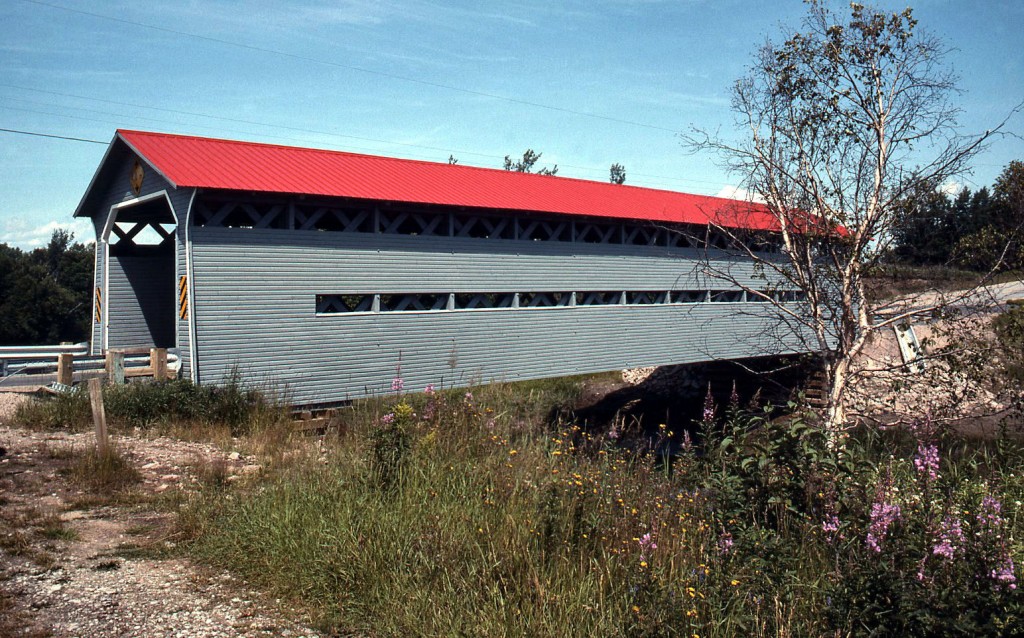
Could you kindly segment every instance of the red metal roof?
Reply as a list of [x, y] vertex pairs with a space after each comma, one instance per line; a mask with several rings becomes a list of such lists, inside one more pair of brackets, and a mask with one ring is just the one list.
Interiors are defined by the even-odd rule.
[[779, 227], [763, 206], [734, 200], [646, 188], [568, 178], [324, 150], [137, 131], [119, 130], [117, 135], [177, 187], [188, 187], [372, 199], [399, 202], [435, 204], [667, 222], [707, 224], [710, 219], [723, 226], [766, 230]]

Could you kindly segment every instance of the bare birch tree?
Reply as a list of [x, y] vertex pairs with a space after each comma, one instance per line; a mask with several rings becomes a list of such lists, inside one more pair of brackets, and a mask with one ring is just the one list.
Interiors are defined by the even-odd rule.
[[[933, 188], [964, 172], [970, 159], [981, 149], [991, 132], [965, 137], [958, 132], [955, 76], [943, 62], [947, 49], [940, 40], [918, 29], [910, 8], [894, 14], [852, 3], [847, 14], [837, 14], [821, 0], [808, 0], [808, 10], [799, 29], [786, 34], [781, 45], [770, 41], [761, 48], [749, 72], [733, 88], [732, 107], [743, 133], [737, 142], [702, 130], [684, 137], [684, 144], [695, 151], [713, 151], [753, 197], [763, 203], [777, 227], [783, 258], [767, 258], [728, 228], [718, 228], [778, 286], [800, 290], [802, 303], [778, 303], [778, 296], [747, 288], [747, 295], [762, 295], [788, 324], [807, 335], [820, 358], [826, 388], [824, 422], [835, 433], [846, 424], [846, 398], [851, 379], [851, 366], [874, 332], [935, 312], [938, 303], [918, 304], [878, 319], [866, 295], [865, 277], [891, 240], [891, 231], [898, 218], [899, 202], [921, 187]], [[709, 274], [728, 278], [727, 272]]]

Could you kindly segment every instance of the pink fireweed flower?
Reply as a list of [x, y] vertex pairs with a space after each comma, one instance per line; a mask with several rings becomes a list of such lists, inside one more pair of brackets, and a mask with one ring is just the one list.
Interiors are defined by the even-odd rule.
[[638, 541], [642, 549], [646, 549], [653, 550], [658, 548], [657, 544], [653, 540], [650, 533], [645, 533]]
[[939, 476], [938, 472], [939, 464], [939, 454], [937, 446], [934, 444], [919, 443], [917, 451], [914, 460], [914, 465], [918, 472], [929, 480], [935, 480]]
[[401, 377], [397, 376], [393, 378], [391, 386], [392, 391], [398, 392], [404, 390], [404, 381]]
[[725, 532], [719, 539], [717, 544], [720, 554], [724, 555], [729, 553], [732, 550], [734, 543], [731, 533]]
[[711, 392], [711, 387], [709, 383], [707, 393], [704, 402], [702, 420], [706, 423], [711, 423], [714, 419], [716, 410], [713, 396]]
[[392, 412], [384, 415], [380, 419], [381, 423], [386, 425], [390, 424], [394, 422], [395, 416]]
[[427, 395], [431, 395], [435, 394], [436, 390], [434, 384], [427, 384], [424, 389], [424, 393]]
[[939, 542], [934, 545], [932, 551], [933, 555], [941, 556], [951, 561], [955, 554], [964, 541], [964, 536], [960, 520], [951, 516], [947, 516], [943, 521], [939, 537]]
[[920, 582], [924, 582], [926, 578], [925, 572], [925, 568], [927, 560], [927, 555], [924, 555], [919, 562], [919, 568], [915, 575], [916, 579]]
[[977, 516], [977, 521], [982, 528], [988, 529], [992, 529], [1001, 527], [1005, 520], [1001, 517], [1001, 504], [999, 500], [991, 496], [985, 496], [981, 502]]
[[899, 505], [881, 502], [874, 502], [871, 509], [869, 530], [866, 537], [865, 544], [867, 548], [875, 552], [881, 552], [881, 544], [885, 539], [888, 533], [890, 526], [899, 520], [901, 516], [901, 511]]
[[640, 559], [645, 561], [645, 555], [649, 552], [657, 549], [658, 547], [652, 538], [650, 533], [646, 533], [637, 540], [641, 550]]
[[1002, 563], [990, 572], [990, 576], [993, 580], [1011, 590], [1016, 589], [1016, 577], [1014, 571], [1014, 564], [1012, 558], [1007, 555], [1003, 557]]
[[822, 530], [828, 534], [831, 535], [839, 531], [840, 527], [840, 521], [837, 515], [831, 513], [821, 524]]

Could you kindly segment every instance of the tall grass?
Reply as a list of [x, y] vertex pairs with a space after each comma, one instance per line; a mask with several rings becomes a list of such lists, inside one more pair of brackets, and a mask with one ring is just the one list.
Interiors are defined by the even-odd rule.
[[[284, 434], [282, 408], [238, 384], [221, 389], [198, 388], [185, 381], [107, 389], [108, 414], [117, 427], [173, 428], [178, 420], [241, 435], [261, 450], [265, 470], [246, 481], [228, 482], [225, 467], [209, 467], [198, 494], [179, 511], [179, 529], [196, 558], [227, 568], [310, 610], [327, 631], [380, 636], [433, 635], [522, 636], [862, 636], [1011, 635], [1024, 624], [1024, 601], [1016, 579], [1024, 552], [1024, 446], [1008, 437], [980, 444], [955, 437], [926, 420], [910, 429], [853, 431], [843, 447], [834, 448], [821, 430], [790, 410], [783, 420], [766, 411], [707, 403], [696, 441], [652, 423], [641, 434], [622, 427], [592, 431], [567, 419], [582, 387], [578, 378], [379, 398], [360, 402], [345, 411], [339, 433], [303, 450]], [[46, 427], [81, 418], [85, 397], [71, 394], [18, 414]], [[133, 481], [131, 469], [116, 459], [84, 458], [74, 465], [79, 480], [102, 479], [110, 488]], [[663, 454], [675, 440], [673, 459]]]
[[728, 405], [721, 419], [707, 406], [701, 449], [687, 442], [671, 464], [619, 431], [595, 433], [570, 423], [547, 424], [544, 417], [576, 391], [570, 383], [562, 387], [505, 386], [365, 402], [352, 409], [345, 436], [335, 441], [326, 459], [289, 465], [249, 488], [208, 490], [181, 513], [196, 556], [232, 570], [310, 609], [327, 630], [385, 636], [428, 635], [517, 636], [632, 636], [1009, 635], [1024, 624], [1015, 566], [1021, 559], [1023, 477], [1018, 475], [1024, 455], [1019, 445], [1008, 441], [977, 451], [925, 424], [913, 432], [858, 432], [839, 453], [832, 450], [822, 432], [798, 419], [772, 420]]

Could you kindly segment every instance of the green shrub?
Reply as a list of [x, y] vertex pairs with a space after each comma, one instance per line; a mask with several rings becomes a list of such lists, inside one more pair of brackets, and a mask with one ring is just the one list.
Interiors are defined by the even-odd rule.
[[11, 420], [13, 424], [23, 427], [45, 430], [78, 430], [87, 427], [91, 420], [91, 409], [88, 394], [83, 387], [79, 386], [74, 391], [44, 398], [33, 398], [19, 404]]
[[[275, 402], [259, 389], [245, 387], [237, 375], [233, 375], [221, 386], [198, 386], [184, 379], [155, 382], [143, 381], [119, 385], [105, 385], [103, 390], [105, 411], [109, 424], [115, 427], [145, 428], [177, 422], [190, 422], [228, 426], [233, 437], [248, 433], [256, 426], [267, 421], [275, 422], [287, 418], [285, 407]], [[79, 430], [91, 427], [92, 417], [89, 395], [83, 386], [77, 386], [73, 391], [58, 395], [36, 398], [20, 405], [13, 418], [14, 423], [24, 427], [54, 430], [58, 429]]]

